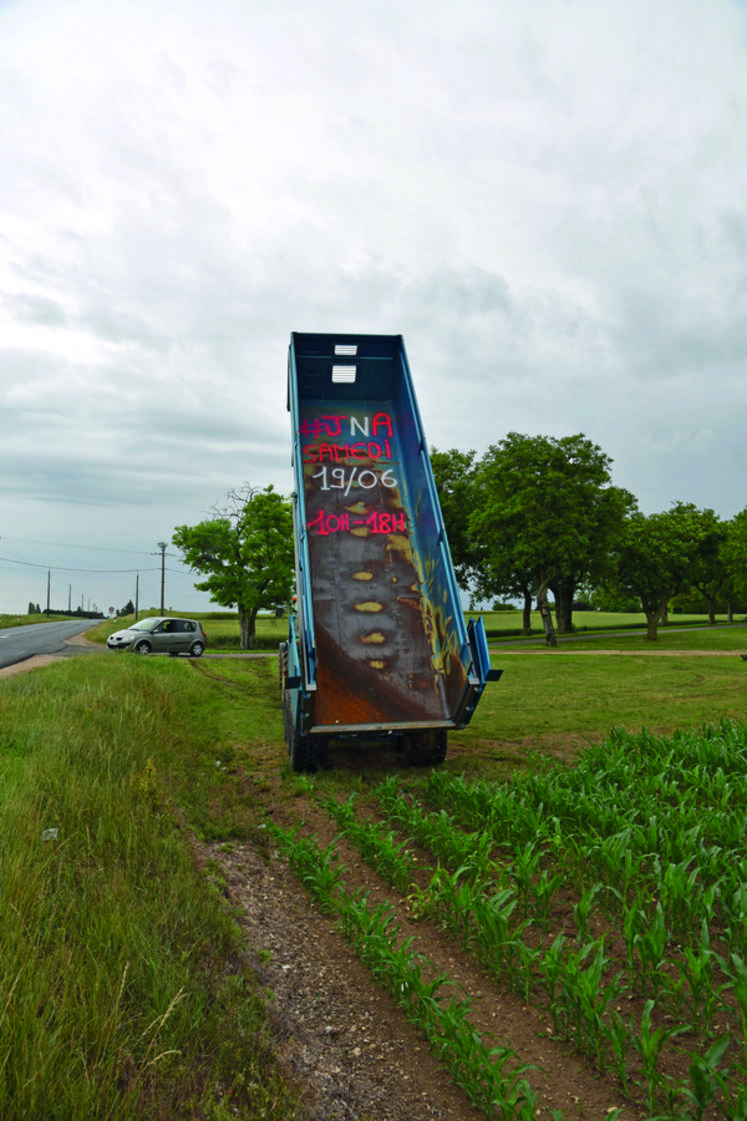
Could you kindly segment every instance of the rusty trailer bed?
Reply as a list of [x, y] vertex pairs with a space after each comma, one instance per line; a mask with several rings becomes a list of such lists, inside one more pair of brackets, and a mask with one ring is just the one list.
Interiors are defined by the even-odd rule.
[[[293, 333], [289, 356], [288, 403], [293, 427], [294, 513], [297, 565], [297, 616], [285, 651], [286, 733], [291, 737], [384, 733], [420, 736], [422, 742], [436, 745], [430, 755], [445, 754], [445, 729], [463, 726], [469, 719], [491, 671], [483, 630], [465, 623], [402, 336], [316, 335]], [[298, 752], [301, 763], [313, 756], [313, 744], [303, 741]]]

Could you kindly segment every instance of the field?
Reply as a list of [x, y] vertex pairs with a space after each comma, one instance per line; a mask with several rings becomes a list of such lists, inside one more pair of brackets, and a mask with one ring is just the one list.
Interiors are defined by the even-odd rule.
[[[268, 1117], [433, 1117], [426, 1089], [438, 1085], [442, 1117], [535, 1117], [725, 1118], [747, 1117], [747, 851], [747, 767], [745, 627], [664, 631], [656, 650], [637, 635], [569, 638], [556, 652], [538, 643], [501, 645], [492, 659], [505, 676], [487, 692], [469, 729], [452, 734], [446, 766], [434, 773], [405, 770], [391, 748], [376, 748], [363, 760], [341, 744], [332, 753], [333, 769], [309, 780], [293, 776], [285, 766], [276, 661], [224, 656], [197, 662], [105, 656], [74, 659], [0, 683], [0, 828], [5, 839], [0, 866], [4, 919], [0, 933], [0, 1114], [3, 1118]], [[357, 954], [354, 995], [335, 1006], [339, 1022], [314, 1025], [310, 1007], [323, 1008], [331, 985], [305, 976], [305, 1021], [291, 1020], [301, 998], [288, 980], [289, 961], [276, 947], [310, 929], [317, 951], [339, 962]], [[377, 1047], [402, 1037], [419, 1060], [387, 1068], [387, 1099], [353, 1099], [350, 1078], [368, 1069], [351, 1021], [368, 999], [380, 1001], [366, 1032]], [[346, 1099], [318, 1085], [315, 1098], [287, 1057], [299, 1036], [332, 1086], [348, 1078]], [[292, 893], [291, 872], [315, 901], [311, 911]]]
[[[577, 641], [586, 635], [594, 636], [598, 632], [621, 631], [624, 638], [631, 638], [626, 632], [636, 629], [645, 629], [646, 622], [644, 614], [618, 614], [594, 612], [577, 612], [574, 616], [574, 634], [569, 636], [559, 636], [560, 642]], [[239, 649], [239, 630], [237, 616], [229, 611], [199, 615], [213, 650]], [[503, 643], [515, 641], [521, 637], [522, 617], [520, 611], [494, 612], [481, 612], [489, 638], [493, 641]], [[275, 649], [287, 636], [287, 617], [262, 612], [257, 619], [257, 644], [260, 649]], [[671, 625], [660, 629], [661, 638], [666, 641], [668, 634], [677, 635], [685, 628], [708, 629], [705, 615], [671, 615]], [[102, 623], [92, 637], [102, 643], [108, 634], [133, 622], [134, 615]], [[531, 627], [535, 642], [543, 643], [541, 622], [537, 613], [533, 613]], [[7, 626], [14, 625], [17, 618], [4, 616], [0, 620], [0, 625]], [[45, 621], [45, 616], [20, 617], [20, 622]], [[717, 623], [724, 624], [726, 620], [724, 616], [717, 616]], [[139, 615], [158, 614], [154, 610]]]

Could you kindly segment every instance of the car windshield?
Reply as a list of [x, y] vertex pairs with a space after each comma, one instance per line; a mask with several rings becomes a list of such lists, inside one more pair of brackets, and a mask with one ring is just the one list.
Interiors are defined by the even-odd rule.
[[139, 631], [151, 631], [160, 620], [156, 618], [149, 618], [140, 621], [132, 625], [129, 629]]

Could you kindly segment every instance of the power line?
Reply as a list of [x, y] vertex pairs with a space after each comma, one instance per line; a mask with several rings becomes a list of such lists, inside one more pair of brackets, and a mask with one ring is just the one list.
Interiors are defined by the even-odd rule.
[[[60, 572], [69, 572], [100, 575], [129, 574], [140, 572], [160, 572], [160, 566], [149, 568], [141, 567], [137, 568], [109, 570], [66, 567], [18, 560], [11, 558], [0, 556], [0, 562], [17, 566], [31, 567]], [[191, 571], [184, 567], [178, 571], [168, 567], [167, 571], [177, 574], [181, 574]]]
[[142, 550], [128, 550], [112, 546], [91, 545], [78, 543], [65, 543], [45, 541], [36, 539], [26, 539], [14, 537], [3, 537], [5, 541], [19, 542], [25, 544], [30, 544], [48, 546], [58, 548], [63, 548], [74, 549], [88, 552], [93, 551], [101, 551], [119, 553], [117, 554], [125, 553], [129, 555], [137, 556], [148, 555]]

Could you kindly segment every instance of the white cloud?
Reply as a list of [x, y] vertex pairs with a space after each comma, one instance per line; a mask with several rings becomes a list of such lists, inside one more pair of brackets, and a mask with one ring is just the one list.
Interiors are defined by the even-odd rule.
[[342, 1], [218, 0], [214, 3], [17, 0], [0, 6], [0, 110], [3, 156], [0, 196], [0, 464], [5, 484], [0, 534], [23, 536], [29, 518], [57, 527], [42, 540], [132, 543], [147, 551], [176, 524], [198, 518], [242, 479], [290, 489], [284, 360], [290, 330], [403, 333], [431, 443], [481, 450], [511, 430], [562, 435], [583, 430], [613, 456], [615, 476], [653, 510], [681, 497], [730, 515], [747, 504], [741, 419], [745, 405], [747, 246], [747, 10], [732, 0], [611, 1], [575, 0], [433, 2], [376, 0], [352, 7]]

